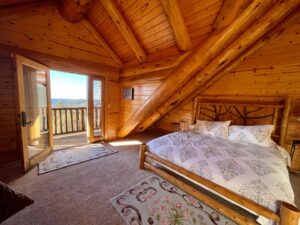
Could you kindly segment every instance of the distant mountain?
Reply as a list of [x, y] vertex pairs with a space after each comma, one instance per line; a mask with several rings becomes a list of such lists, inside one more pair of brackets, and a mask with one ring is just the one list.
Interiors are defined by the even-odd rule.
[[87, 107], [87, 100], [85, 99], [51, 99], [52, 108], [65, 108], [82, 107]]

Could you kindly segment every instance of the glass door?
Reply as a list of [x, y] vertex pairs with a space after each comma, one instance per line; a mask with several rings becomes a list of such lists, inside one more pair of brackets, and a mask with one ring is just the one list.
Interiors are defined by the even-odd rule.
[[88, 120], [89, 126], [88, 132], [89, 140], [90, 143], [103, 140], [103, 115], [102, 111], [103, 107], [102, 108], [103, 83], [101, 78], [93, 76], [89, 76], [89, 91], [88, 89], [89, 97], [88, 95], [89, 102], [88, 106], [89, 116]]
[[22, 156], [22, 164], [24, 173], [34, 166], [44, 158], [52, 151], [53, 145], [51, 110], [51, 105], [49, 73], [48, 68], [31, 60], [15, 54], [15, 59], [17, 72], [16, 75], [18, 95], [18, 111], [17, 115], [18, 119], [18, 124], [20, 135], [20, 144]]

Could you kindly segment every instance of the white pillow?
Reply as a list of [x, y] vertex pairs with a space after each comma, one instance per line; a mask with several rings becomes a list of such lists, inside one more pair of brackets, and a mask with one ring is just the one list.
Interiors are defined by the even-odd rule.
[[189, 131], [193, 131], [195, 128], [195, 124], [191, 124], [193, 125], [189, 125], [188, 128]]
[[197, 120], [194, 130], [195, 132], [205, 134], [211, 135], [217, 137], [226, 138], [228, 137], [228, 133], [229, 127], [231, 121], [209, 121]]
[[229, 134], [228, 139], [244, 143], [250, 143], [260, 145], [266, 147], [271, 147], [272, 145], [272, 141], [271, 136], [273, 129], [273, 125], [266, 125], [246, 126], [240, 126], [234, 125], [229, 127]]

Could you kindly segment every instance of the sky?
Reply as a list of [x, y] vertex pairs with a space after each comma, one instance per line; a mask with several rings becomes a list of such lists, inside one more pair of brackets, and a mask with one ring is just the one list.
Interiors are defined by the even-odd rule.
[[51, 92], [51, 97], [52, 99], [56, 98], [71, 99], [87, 99], [87, 76], [80, 74], [76, 74], [59, 71], [54, 70], [50, 70]]

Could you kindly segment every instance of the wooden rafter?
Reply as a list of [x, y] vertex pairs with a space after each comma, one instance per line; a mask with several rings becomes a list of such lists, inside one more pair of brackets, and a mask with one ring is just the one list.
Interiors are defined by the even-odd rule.
[[84, 25], [89, 31], [93, 36], [99, 43], [109, 54], [116, 63], [121, 67], [123, 67], [123, 63], [117, 55], [112, 49], [106, 42], [100, 34], [94, 27], [87, 19], [83, 19], [82, 22]]
[[137, 40], [133, 33], [131, 29], [126, 22], [117, 8], [113, 0], [101, 0], [102, 3], [104, 7], [114, 22], [116, 26], [120, 31], [122, 35], [129, 45], [135, 54], [137, 58], [140, 62], [145, 62], [147, 57], [145, 52]]
[[119, 81], [122, 85], [130, 85], [134, 83], [135, 84], [141, 84], [145, 83], [148, 84], [152, 82], [156, 82], [165, 80], [168, 76], [172, 70], [170, 69], [165, 69], [167, 70], [163, 70], [156, 72], [139, 75], [134, 76], [130, 77], [121, 77]]
[[[271, 33], [266, 35], [255, 43], [249, 48], [245, 50], [242, 54], [237, 56], [229, 65], [218, 72], [213, 76], [202, 83], [197, 81], [197, 76], [196, 76], [182, 87], [149, 117], [139, 126], [137, 130], [141, 132], [145, 130], [167, 113], [172, 113], [181, 108], [189, 102], [204, 92], [210, 87], [217, 81], [235, 68], [247, 58], [251, 55], [256, 52], [267, 43], [272, 39], [280, 35], [285, 26], [287, 19], [281, 23], [277, 27], [273, 29]], [[266, 15], [261, 19], [267, 23], [266, 18], [272, 19], [272, 11]], [[207, 68], [209, 68], [212, 64], [221, 63], [217, 57], [214, 61], [209, 64]], [[230, 52], [234, 49], [233, 45], [228, 47], [224, 52]], [[198, 74], [198, 80], [200, 75], [205, 76], [206, 74], [205, 69]], [[273, 10], [273, 14], [277, 10], [281, 9], [275, 7]], [[243, 37], [247, 37], [249, 34], [245, 33]], [[248, 32], [252, 32], [250, 28]]]
[[222, 7], [213, 25], [213, 28], [216, 29], [220, 29], [225, 27], [232, 23], [235, 18], [240, 14], [250, 1], [248, 0], [224, 0]]
[[140, 76], [141, 74], [145, 74], [164, 70], [174, 68], [180, 64], [190, 53], [190, 51], [179, 56], [166, 58], [167, 59], [159, 60], [155, 61], [141, 64], [137, 66], [128, 67], [123, 69], [120, 74], [120, 77], [125, 77]]
[[176, 41], [178, 47], [181, 51], [185, 51], [190, 50], [192, 46], [190, 37], [181, 12], [178, 4], [177, 0], [160, 0], [161, 3], [167, 16], [169, 22], [173, 30]]
[[211, 35], [202, 45], [195, 48], [192, 52], [186, 59], [182, 61], [178, 67], [174, 69], [168, 77], [163, 83], [148, 99], [127, 121], [121, 128], [118, 133], [119, 138], [127, 135], [149, 116], [154, 111], [176, 92], [185, 83], [193, 77], [198, 71], [202, 69], [225, 48], [231, 43], [250, 25], [269, 8], [271, 4], [269, 0], [254, 0], [238, 18], [229, 26], [214, 35]]

